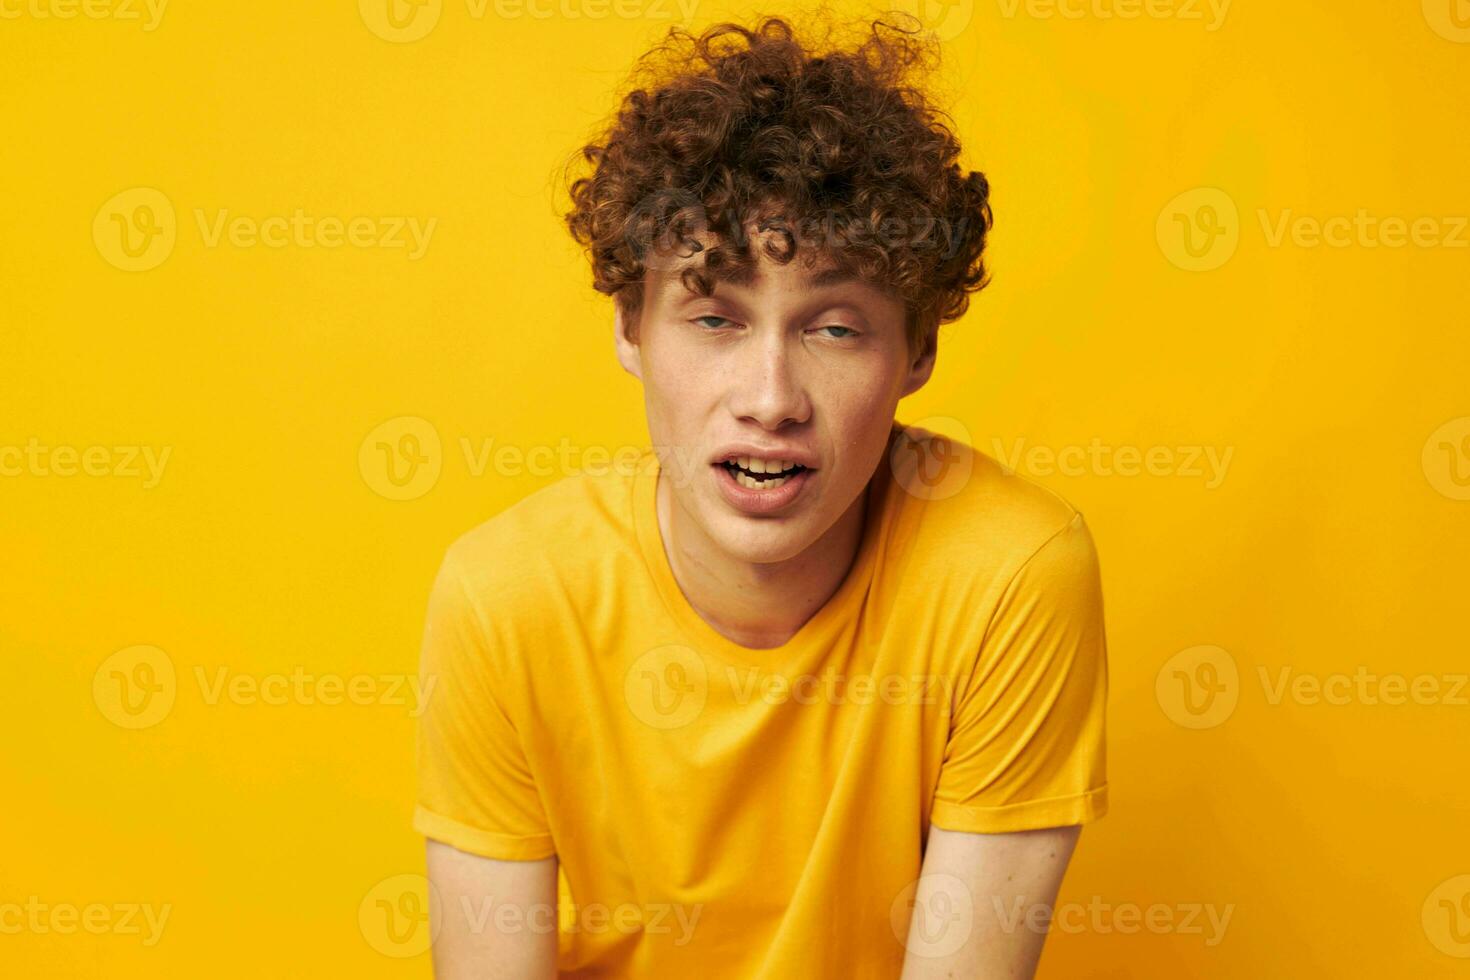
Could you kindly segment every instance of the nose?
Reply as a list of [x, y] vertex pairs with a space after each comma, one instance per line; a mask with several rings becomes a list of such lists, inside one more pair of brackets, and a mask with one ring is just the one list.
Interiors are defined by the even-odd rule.
[[774, 431], [786, 425], [805, 423], [811, 417], [811, 402], [799, 366], [800, 349], [790, 350], [788, 338], [782, 336], [780, 330], [755, 331], [731, 366], [735, 371], [728, 400], [731, 413], [743, 421], [751, 421], [768, 430]]

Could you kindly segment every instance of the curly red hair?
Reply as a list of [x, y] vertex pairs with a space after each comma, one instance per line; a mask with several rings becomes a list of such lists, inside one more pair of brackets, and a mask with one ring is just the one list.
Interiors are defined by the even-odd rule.
[[[594, 289], [613, 296], [635, 325], [652, 250], [673, 245], [686, 253], [707, 253], [682, 274], [686, 287], [708, 296], [715, 282], [754, 265], [746, 222], [763, 232], [764, 254], [783, 264], [804, 249], [810, 262], [818, 255], [903, 299], [911, 348], [930, 340], [939, 324], [958, 318], [989, 279], [981, 256], [993, 221], [985, 175], [960, 168], [958, 138], [910, 77], [937, 61], [937, 43], [914, 27], [877, 19], [854, 49], [814, 54], [785, 19], [771, 15], [750, 29], [731, 23], [717, 24], [697, 36], [678, 26], [638, 61], [631, 88], [606, 131], [577, 154], [592, 170], [569, 185], [573, 208], [564, 215], [570, 231], [592, 258]], [[717, 229], [708, 248], [691, 236]]]

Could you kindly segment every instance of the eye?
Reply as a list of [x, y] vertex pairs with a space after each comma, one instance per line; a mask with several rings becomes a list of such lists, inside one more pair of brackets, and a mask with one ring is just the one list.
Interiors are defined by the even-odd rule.
[[[718, 329], [720, 325], [732, 322], [725, 318], [715, 315], [705, 315], [694, 318], [691, 322], [695, 322], [712, 330]], [[701, 322], [707, 320], [721, 321], [715, 324], [705, 324]]]
[[843, 333], [832, 335], [833, 339], [847, 339], [858, 335], [855, 329], [842, 325], [832, 324], [816, 328], [820, 330], [845, 331]]

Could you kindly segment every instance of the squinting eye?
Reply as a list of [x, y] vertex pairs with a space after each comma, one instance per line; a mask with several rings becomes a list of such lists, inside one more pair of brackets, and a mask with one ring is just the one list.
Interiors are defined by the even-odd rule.
[[[731, 322], [725, 318], [715, 315], [703, 315], [705, 316], [696, 317], [693, 322], [699, 323], [698, 322], [706, 320], [716, 320], [725, 323]], [[711, 329], [717, 329], [719, 325], [713, 325], [701, 324]]]
[[845, 334], [838, 335], [833, 339], [845, 339], [848, 337], [856, 335], [857, 331], [852, 328], [840, 325], [827, 325], [817, 329], [824, 330], [831, 330], [846, 331]]

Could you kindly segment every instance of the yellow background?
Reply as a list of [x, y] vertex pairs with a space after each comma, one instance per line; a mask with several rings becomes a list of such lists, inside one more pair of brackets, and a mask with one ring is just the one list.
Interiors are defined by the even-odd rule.
[[[59, 18], [66, 0], [5, 0], [0, 35], [0, 446], [170, 448], [162, 477], [62, 475], [33, 466], [0, 478], [1, 903], [170, 905], [161, 941], [145, 947], [139, 934], [0, 932], [0, 974], [19, 977], [428, 977], [429, 957], [375, 934], [376, 900], [422, 870], [422, 841], [411, 830], [414, 718], [380, 680], [381, 704], [207, 698], [197, 676], [411, 675], [431, 576], [451, 538], [566, 471], [527, 473], [515, 461], [535, 447], [627, 447], [646, 439], [639, 390], [612, 359], [611, 309], [560, 222], [555, 170], [606, 112], [629, 64], [679, 16], [673, 1], [489, 6], [446, 0], [418, 12], [437, 19], [418, 41], [389, 41], [371, 3], [170, 3], [156, 25], [117, 16]], [[1216, 486], [1186, 469], [1125, 477], [1105, 466], [1032, 474], [1085, 511], [1102, 557], [1111, 653], [1110, 816], [1085, 832], [1059, 901], [1083, 906], [1232, 909], [1224, 936], [1137, 927], [1115, 912], [1049, 938], [1042, 977], [1469, 976], [1470, 858], [1470, 691], [1421, 705], [1269, 697], [1279, 675], [1431, 675], [1446, 696], [1470, 665], [1464, 634], [1470, 433], [1470, 248], [1352, 241], [1340, 248], [1270, 238], [1281, 216], [1433, 218], [1443, 239], [1468, 212], [1470, 32], [1464, 0], [1234, 2], [1220, 22], [1202, 1], [1161, 2], [1130, 19], [1110, 0], [1053, 6], [993, 0], [923, 9], [947, 41], [939, 94], [950, 103], [970, 159], [994, 184], [993, 285], [943, 335], [935, 379], [900, 408], [904, 422], [936, 416], [988, 453], [1010, 446], [1209, 447], [1232, 456]], [[428, 250], [209, 244], [197, 224], [222, 210], [260, 220], [276, 215], [436, 219]], [[158, 190], [175, 210], [173, 247], [153, 269], [124, 272], [107, 256], [108, 201], [133, 187]], [[116, 651], [155, 646], [174, 668], [173, 703], [154, 725], [124, 728], [106, 694]], [[424, 420], [440, 440], [437, 481], [400, 501], [373, 463], [377, 440], [403, 447], [401, 416]], [[1182, 700], [1204, 657], [1217, 672], [1212, 715]], [[1201, 272], [1180, 237], [1185, 226], [1222, 231]], [[692, 24], [752, 15], [751, 6], [699, 2]], [[477, 473], [463, 451], [490, 441], [511, 451]], [[1198, 188], [1218, 189], [1237, 213], [1202, 212]]]

